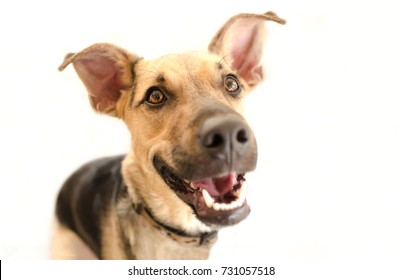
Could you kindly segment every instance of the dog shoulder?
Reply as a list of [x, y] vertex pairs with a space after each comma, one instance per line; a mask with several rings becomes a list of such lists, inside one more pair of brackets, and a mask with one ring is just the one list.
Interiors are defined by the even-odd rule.
[[101, 245], [102, 225], [104, 216], [110, 211], [110, 206], [114, 199], [114, 195], [122, 180], [121, 173], [121, 162], [125, 156], [116, 156], [98, 159], [90, 162], [84, 165], [77, 170], [67, 179], [62, 188], [57, 199], [56, 210], [56, 215], [60, 223], [66, 226], [77, 233], [100, 258], [101, 253]]

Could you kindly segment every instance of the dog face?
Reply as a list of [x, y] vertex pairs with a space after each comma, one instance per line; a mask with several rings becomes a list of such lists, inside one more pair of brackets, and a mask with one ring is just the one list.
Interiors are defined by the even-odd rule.
[[262, 69], [260, 63], [265, 28], [264, 20], [272, 20], [283, 23], [273, 12], [262, 15], [241, 14], [229, 20], [211, 41], [208, 53], [191, 53], [165, 56], [152, 60], [145, 60], [118, 47], [108, 44], [96, 44], [76, 54], [67, 55], [61, 69], [72, 63], [88, 91], [91, 104], [96, 111], [106, 113], [123, 119], [130, 131], [132, 140], [132, 150], [125, 160], [123, 173], [126, 183], [130, 187], [133, 200], [140, 199], [152, 210], [157, 218], [164, 221], [170, 221], [170, 225], [189, 231], [199, 221], [208, 226], [222, 226], [235, 224], [244, 219], [249, 213], [249, 208], [246, 202], [245, 174], [255, 168], [257, 160], [257, 149], [255, 137], [241, 114], [241, 105], [245, 95], [262, 79]]
[[154, 61], [139, 62], [135, 68], [136, 78], [142, 82], [131, 91], [129, 101], [132, 106], [125, 107], [124, 118], [132, 134], [133, 153], [138, 161], [147, 163], [149, 170], [156, 170], [164, 181], [163, 188], [167, 185], [183, 201], [190, 206], [199, 219], [204, 223], [225, 225], [235, 223], [247, 216], [249, 209], [245, 201], [246, 192], [242, 184], [244, 180], [243, 174], [255, 168], [257, 157], [256, 143], [253, 133], [239, 113], [241, 103], [249, 88], [246, 82], [215, 54], [191, 54], [166, 56]]

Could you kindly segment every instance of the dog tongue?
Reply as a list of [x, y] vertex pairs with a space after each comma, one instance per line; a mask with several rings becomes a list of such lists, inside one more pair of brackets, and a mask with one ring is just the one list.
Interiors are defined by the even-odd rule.
[[202, 189], [205, 189], [212, 196], [220, 196], [224, 195], [234, 189], [233, 188], [233, 187], [235, 179], [235, 173], [230, 173], [226, 175], [221, 177], [215, 178], [209, 178], [200, 180], [192, 181], [193, 184]]

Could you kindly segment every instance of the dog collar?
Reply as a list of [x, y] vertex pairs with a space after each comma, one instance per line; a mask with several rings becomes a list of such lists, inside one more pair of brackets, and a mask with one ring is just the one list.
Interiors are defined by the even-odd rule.
[[[144, 207], [141, 203], [136, 204], [132, 201], [132, 207], [135, 212], [140, 215], [144, 218], [154, 227], [159, 230], [162, 234], [167, 236], [173, 240], [179, 243], [191, 245], [196, 246], [206, 246], [214, 244], [217, 241], [218, 231], [205, 232], [197, 235], [192, 235], [178, 229], [176, 229], [164, 224], [156, 219], [148, 208]], [[120, 172], [116, 174], [117, 183], [118, 185], [116, 199], [119, 197], [128, 195], [128, 189], [124, 182]]]
[[177, 242], [180, 243], [199, 246], [205, 246], [214, 244], [217, 241], [218, 231], [214, 231], [202, 233], [197, 235], [191, 235], [181, 230], [176, 229], [166, 225], [156, 220], [148, 208], [137, 205], [137, 208], [133, 203], [133, 207], [135, 212], [144, 217], [151, 225], [157, 229], [163, 234], [168, 237]]

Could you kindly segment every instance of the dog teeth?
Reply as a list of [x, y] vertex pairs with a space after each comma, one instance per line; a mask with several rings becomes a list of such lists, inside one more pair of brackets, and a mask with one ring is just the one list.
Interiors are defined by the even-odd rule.
[[238, 195], [238, 199], [235, 201], [239, 201], [244, 202], [246, 198], [248, 189], [248, 186], [245, 184], [244, 183], [238, 192], [237, 197]]
[[244, 203], [246, 199], [247, 193], [247, 186], [243, 185], [240, 189], [238, 193], [237, 199], [228, 204], [224, 203], [216, 203], [215, 201], [204, 188], [202, 191], [202, 194], [205, 202], [208, 208], [212, 208], [216, 211], [227, 211], [235, 209], [241, 207]]
[[214, 204], [214, 200], [204, 188], [202, 191], [202, 193], [203, 197], [206, 204], [208, 208], [211, 208]]
[[[190, 181], [188, 181], [188, 183], [192, 189], [197, 190], [200, 188], [195, 185]], [[187, 183], [187, 182], [185, 179], [184, 181]]]

